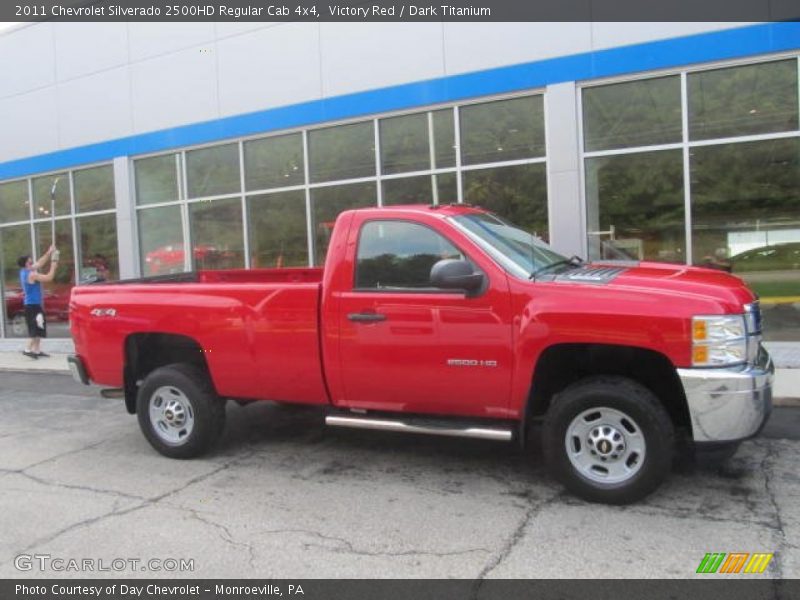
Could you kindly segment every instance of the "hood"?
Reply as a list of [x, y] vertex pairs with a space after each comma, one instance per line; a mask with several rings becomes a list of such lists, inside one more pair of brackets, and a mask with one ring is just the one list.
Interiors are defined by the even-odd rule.
[[639, 291], [649, 294], [677, 296], [687, 301], [690, 297], [705, 301], [716, 301], [725, 313], [739, 313], [743, 305], [752, 302], [756, 297], [740, 278], [719, 270], [681, 265], [650, 262], [597, 262], [583, 265], [579, 268], [563, 272], [555, 277], [556, 282], [563, 283], [601, 285], [619, 289], [623, 288], [628, 292]]

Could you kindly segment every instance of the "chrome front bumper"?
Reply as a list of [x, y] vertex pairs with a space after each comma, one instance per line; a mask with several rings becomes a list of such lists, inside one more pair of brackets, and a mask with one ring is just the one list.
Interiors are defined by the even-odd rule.
[[774, 366], [767, 351], [759, 346], [758, 354], [753, 364], [731, 368], [717, 368], [677, 369], [683, 385], [691, 418], [694, 442], [718, 442], [742, 440], [756, 435], [768, 418], [772, 407], [772, 387], [774, 375]]

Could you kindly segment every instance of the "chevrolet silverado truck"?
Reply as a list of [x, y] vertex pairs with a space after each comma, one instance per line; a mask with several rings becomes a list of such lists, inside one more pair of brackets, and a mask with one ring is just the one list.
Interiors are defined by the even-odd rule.
[[484, 210], [463, 204], [360, 209], [342, 213], [335, 222], [324, 267], [206, 271], [74, 287], [71, 299], [71, 327], [77, 353], [68, 359], [75, 379], [112, 388], [104, 395], [122, 397], [150, 444], [165, 457], [188, 458], [207, 452], [224, 429], [226, 399], [245, 403], [257, 400], [323, 406], [327, 425], [523, 442], [532, 423], [541, 428], [541, 448], [551, 472], [572, 492], [593, 502], [624, 503], [638, 500], [654, 490], [669, 474], [678, 439], [694, 448], [729, 449], [758, 433], [771, 411], [772, 363], [762, 345], [759, 301], [740, 279], [721, 271], [651, 262], [589, 263], [559, 255], [539, 239]]

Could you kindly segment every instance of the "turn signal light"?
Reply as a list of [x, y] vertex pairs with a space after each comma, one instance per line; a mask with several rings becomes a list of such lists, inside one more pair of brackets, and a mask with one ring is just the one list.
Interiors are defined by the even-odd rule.
[[693, 322], [693, 341], [703, 341], [707, 339], [707, 325], [705, 320], [701, 320], [695, 319]]
[[704, 346], [694, 346], [693, 351], [693, 364], [707, 364], [709, 360], [709, 350], [708, 346]]

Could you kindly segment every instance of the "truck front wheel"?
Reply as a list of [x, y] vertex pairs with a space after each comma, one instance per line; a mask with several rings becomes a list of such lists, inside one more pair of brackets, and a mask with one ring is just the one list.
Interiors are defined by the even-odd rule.
[[551, 472], [572, 492], [589, 501], [616, 504], [625, 504], [637, 501], [655, 490], [670, 473], [674, 441], [674, 430], [670, 417], [655, 395], [642, 385], [623, 377], [594, 377], [573, 384], [554, 397], [544, 422], [543, 443], [546, 460]]
[[192, 458], [203, 454], [209, 450], [217, 440], [224, 428], [225, 418], [224, 401], [217, 396], [207, 375], [200, 369], [190, 364], [174, 364], [153, 370], [146, 378], [137, 393], [137, 414], [140, 427], [149, 443], [160, 453], [171, 458]]

